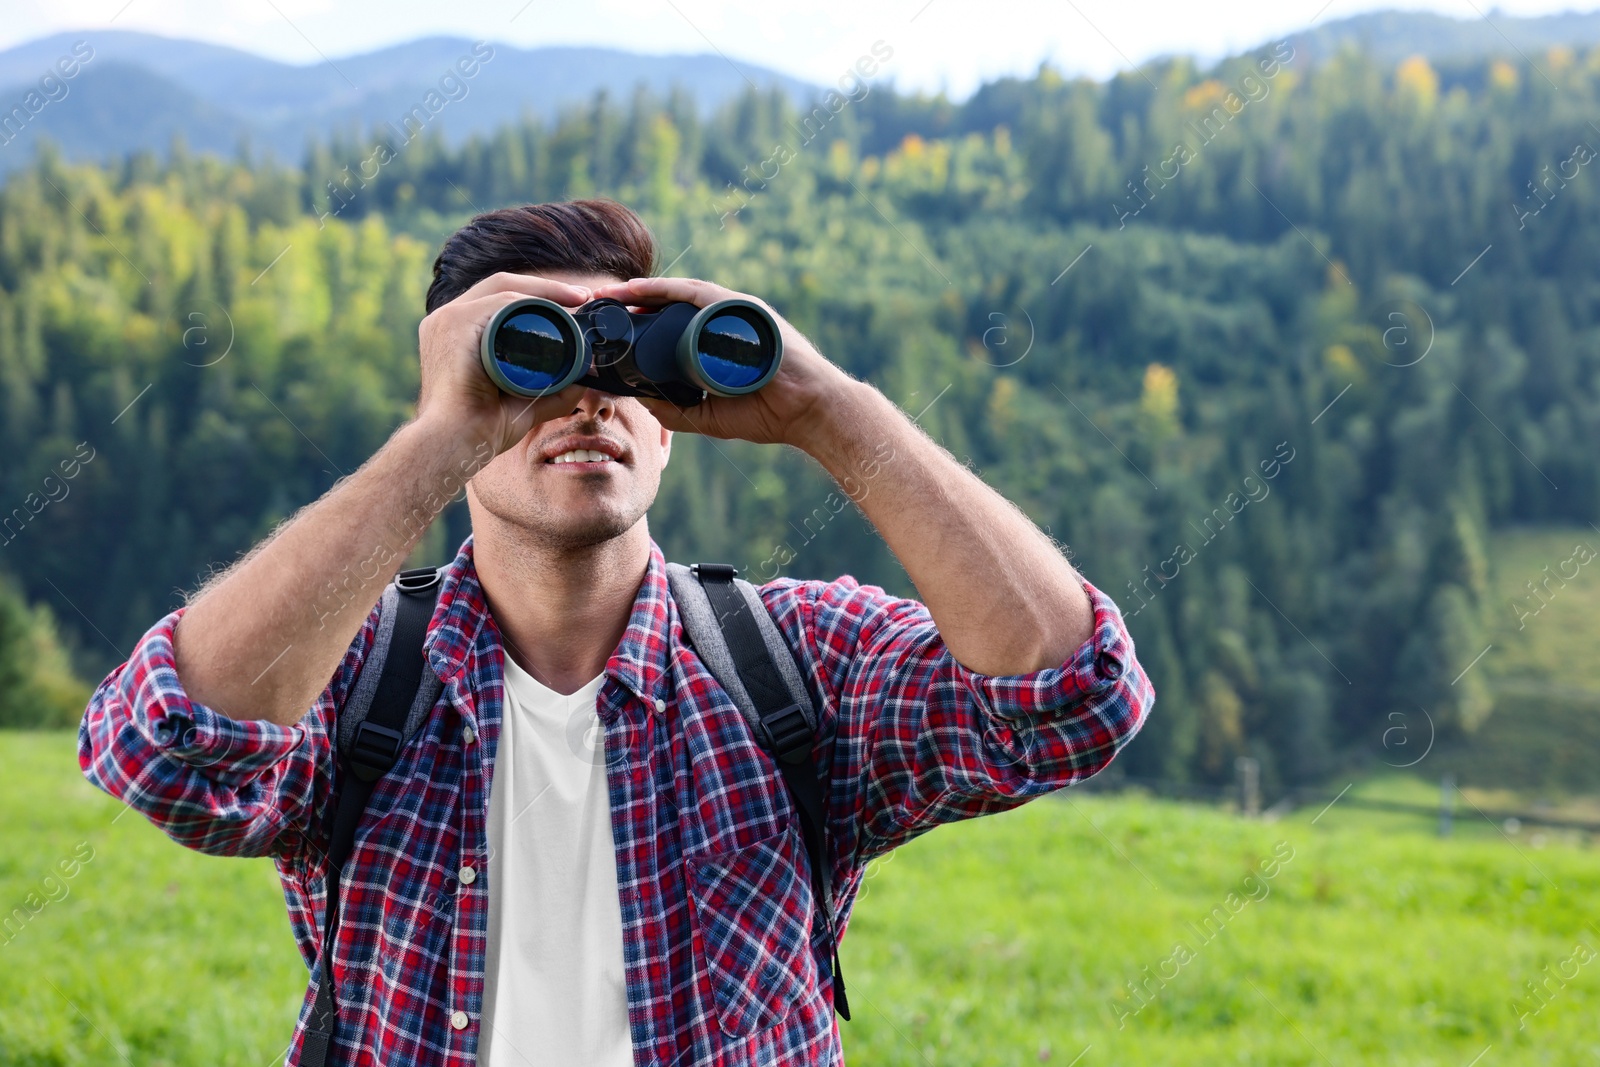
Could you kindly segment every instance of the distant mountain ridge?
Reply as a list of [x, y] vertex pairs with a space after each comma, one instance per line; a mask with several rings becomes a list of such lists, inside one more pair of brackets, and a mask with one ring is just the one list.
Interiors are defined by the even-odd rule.
[[[0, 52], [0, 174], [28, 161], [41, 137], [50, 138], [72, 159], [102, 159], [142, 148], [162, 152], [180, 134], [192, 150], [231, 154], [244, 141], [287, 162], [298, 163], [308, 140], [385, 123], [397, 126], [434, 92], [428, 123], [454, 142], [531, 114], [549, 117], [602, 91], [625, 96], [641, 85], [663, 96], [675, 87], [688, 91], [705, 112], [752, 85], [779, 88], [797, 101], [815, 98], [826, 89], [766, 68], [713, 54], [655, 56], [605, 48], [553, 47], [526, 49], [490, 41], [488, 58], [473, 53], [487, 46], [466, 38], [435, 36], [299, 67], [226, 46], [129, 31], [85, 30], [46, 37]], [[1384, 63], [1419, 54], [1436, 61], [1525, 54], [1536, 61], [1552, 44], [1578, 48], [1600, 44], [1600, 11], [1519, 18], [1494, 10], [1486, 18], [1460, 19], [1424, 12], [1378, 11], [1338, 19], [1288, 37], [1304, 63], [1323, 61], [1352, 45]], [[49, 99], [41, 85], [78, 41], [87, 43], [94, 55], [69, 78], [47, 86], [60, 96]]]
[[705, 110], [752, 85], [779, 88], [799, 101], [821, 93], [819, 88], [767, 68], [730, 61], [716, 54], [657, 56], [593, 47], [524, 48], [451, 37], [429, 37], [355, 56], [304, 66], [290, 65], [224, 46], [127, 31], [86, 30], [43, 38], [0, 52], [0, 121], [40, 90], [40, 83], [82, 41], [94, 54], [65, 84], [65, 95], [0, 135], [0, 172], [25, 162], [41, 135], [59, 144], [68, 157], [98, 159], [143, 147], [164, 152], [174, 135], [181, 134], [192, 150], [231, 153], [243, 139], [285, 161], [298, 161], [308, 139], [342, 129], [367, 129], [384, 122], [396, 125], [433, 92], [439, 127], [452, 142], [505, 124], [530, 111], [548, 117], [563, 107], [591, 99], [599, 90], [628, 95], [640, 84], [664, 96], [676, 86], [689, 92]]
[[1485, 17], [1460, 19], [1429, 12], [1387, 10], [1359, 14], [1289, 36], [1297, 52], [1304, 51], [1313, 62], [1330, 58], [1344, 46], [1354, 46], [1379, 62], [1396, 62], [1415, 54], [1434, 60], [1469, 60], [1493, 55], [1519, 59], [1519, 51], [1537, 62], [1549, 46], [1586, 47], [1600, 43], [1600, 11], [1563, 13], [1529, 17], [1509, 16], [1495, 7]]

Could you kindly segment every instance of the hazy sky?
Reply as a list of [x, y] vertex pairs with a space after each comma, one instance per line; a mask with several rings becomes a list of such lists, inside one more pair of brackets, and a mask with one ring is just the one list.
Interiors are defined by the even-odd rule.
[[[781, 0], [582, 0], [573, 4], [540, 0], [387, 0], [365, 3], [336, 0], [53, 0], [49, 3], [0, 0], [0, 49], [61, 30], [110, 26], [220, 42], [297, 64], [317, 62], [427, 35], [456, 35], [522, 45], [600, 44], [644, 52], [722, 52], [731, 59], [759, 63], [820, 83], [831, 82], [880, 39], [895, 51], [883, 72], [904, 88], [946, 89], [959, 97], [996, 74], [1029, 73], [1046, 57], [1067, 71], [1104, 77], [1131, 62], [1176, 51], [1214, 58], [1309, 24], [1395, 5], [1476, 19], [1491, 11], [1489, 0], [1431, 0], [1400, 4], [1353, 0], [1236, 0], [1202, 3], [1168, 0], [920, 0], [785, 2]], [[1545, 14], [1573, 6], [1570, 0], [1500, 0], [1499, 7], [1509, 14]]]

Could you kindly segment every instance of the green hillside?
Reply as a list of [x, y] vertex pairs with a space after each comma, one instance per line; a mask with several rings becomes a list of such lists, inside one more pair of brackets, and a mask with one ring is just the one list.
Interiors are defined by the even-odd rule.
[[[1438, 751], [1415, 769], [1432, 777], [1449, 770], [1461, 781], [1481, 787], [1519, 790], [1554, 801], [1580, 794], [1600, 794], [1600, 654], [1600, 533], [1588, 526], [1550, 528], [1519, 528], [1502, 532], [1493, 539], [1491, 590], [1486, 602], [1490, 625], [1485, 636], [1487, 652], [1471, 670], [1483, 672], [1492, 693], [1493, 709], [1471, 735], [1444, 737]], [[1420, 723], [1412, 751], [1402, 756], [1398, 745], [1383, 760], [1394, 765], [1416, 757], [1426, 736]]]
[[[0, 572], [21, 597], [0, 660], [37, 698], [0, 697], [0, 725], [63, 725], [71, 679], [30, 666], [68, 657], [87, 682], [105, 673], [160, 614], [367, 458], [414, 409], [421, 301], [438, 244], [477, 210], [602, 193], [638, 208], [660, 239], [660, 268], [765, 297], [846, 370], [875, 384], [1072, 552], [1083, 573], [1121, 603], [1160, 704], [1123, 762], [1129, 775], [1198, 787], [1227, 784], [1239, 756], [1258, 759], [1267, 794], [1319, 782], [1389, 738], [1396, 717], [1432, 716], [1442, 742], [1501, 746], [1511, 703], [1538, 708], [1543, 723], [1582, 717], [1584, 685], [1549, 641], [1574, 586], [1512, 639], [1525, 668], [1478, 659], [1512, 617], [1504, 586], [1566, 556], [1494, 558], [1501, 531], [1600, 524], [1600, 282], [1600, 194], [1590, 117], [1600, 113], [1600, 48], [1434, 66], [1347, 54], [1315, 64], [1285, 42], [1209, 66], [1174, 57], [1099, 84], [1053, 71], [994, 81], [960, 103], [869, 86], [802, 114], [782, 92], [750, 92], [706, 114], [684, 95], [601, 97], [551, 123], [531, 117], [454, 145], [429, 132], [400, 142], [383, 129], [311, 142], [299, 167], [173, 152], [78, 167], [47, 153], [0, 186]], [[793, 451], [680, 436], [649, 521], [669, 557], [729, 560], [755, 579], [856, 577], [912, 593], [889, 551], [815, 466]], [[1560, 731], [1563, 765], [1524, 756], [1519, 782], [1586, 782], [1590, 734]], [[468, 531], [460, 509], [431, 529], [417, 560], [441, 561]], [[871, 60], [893, 77], [890, 46]]]
[[1563, 690], [1600, 697], [1600, 565], [1600, 531], [1591, 526], [1520, 529], [1501, 531], [1493, 540], [1493, 584], [1489, 602], [1491, 625], [1488, 636], [1495, 646], [1482, 662], [1498, 685], [1514, 686], [1530, 681], [1557, 682]]
[[[1045, 798], [1010, 814], [937, 830], [871, 867], [842, 951], [856, 1018], [842, 1027], [849, 1063], [877, 1067], [965, 1067], [1046, 1063], [1079, 1064], [1262, 1065], [1374, 1063], [1462, 1067], [1489, 1045], [1496, 1065], [1588, 1062], [1600, 992], [1593, 963], [1564, 962], [1600, 948], [1591, 910], [1600, 882], [1592, 847], [1551, 834], [1506, 840], [1495, 828], [1465, 820], [1451, 840], [1431, 838], [1426, 821], [1334, 808], [1267, 824], [1165, 802], [1076, 796]], [[211, 859], [179, 848], [78, 777], [70, 733], [0, 733], [0, 900], [27, 914], [0, 941], [0, 1067], [125, 1063], [133, 1067], [264, 1067], [288, 1042], [305, 979], [270, 862]], [[1524, 987], [1562, 965], [1571, 977], [1536, 1002]], [[70, 878], [56, 864], [80, 858]]]

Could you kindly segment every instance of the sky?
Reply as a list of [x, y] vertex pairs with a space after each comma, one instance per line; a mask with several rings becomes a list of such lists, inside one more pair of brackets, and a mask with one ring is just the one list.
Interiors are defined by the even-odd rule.
[[[291, 63], [313, 64], [428, 35], [459, 36], [523, 46], [582, 44], [653, 53], [720, 52], [731, 62], [753, 62], [821, 84], [832, 83], [879, 42], [893, 52], [882, 73], [903, 90], [946, 91], [958, 99], [995, 76], [1032, 73], [1044, 59], [1067, 73], [1103, 78], [1150, 57], [1181, 52], [1212, 60], [1304, 27], [1370, 10], [1399, 7], [1478, 19], [1491, 11], [1489, 0], [1424, 0], [1398, 3], [1357, 0], [1054, 0], [807, 0], [584, 0], [574, 4], [541, 0], [387, 0], [357, 4], [346, 0], [53, 0], [49, 4], [0, 0], [0, 50], [55, 32], [87, 27], [137, 30], [226, 44]], [[1573, 7], [1571, 0], [1499, 0], [1497, 8], [1513, 15], [1547, 14]]]

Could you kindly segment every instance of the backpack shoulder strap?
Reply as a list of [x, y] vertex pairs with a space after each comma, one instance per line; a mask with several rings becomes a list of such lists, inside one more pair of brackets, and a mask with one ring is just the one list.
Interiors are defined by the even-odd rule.
[[443, 576], [443, 567], [402, 571], [383, 592], [373, 646], [363, 661], [358, 677], [338, 715], [336, 751], [349, 758], [358, 757], [373, 782], [395, 762], [386, 755], [389, 742], [386, 734], [398, 732], [401, 740], [394, 753], [418, 730], [442, 688], [437, 676], [425, 670], [422, 648]]
[[[808, 756], [817, 725], [816, 712], [791, 649], [763, 604], [756, 587], [737, 577], [733, 567], [711, 564], [666, 565], [670, 590], [688, 639], [707, 666], [748, 721], [758, 741], [777, 757], [788, 751], [792, 760], [802, 739]], [[776, 728], [786, 744], [771, 744], [772, 730]], [[792, 705], [798, 716], [779, 714]], [[735, 646], [743, 653], [743, 662], [736, 661]], [[765, 722], [764, 710], [778, 721]]]
[[384, 591], [374, 640], [350, 696], [340, 710], [334, 749], [338, 761], [336, 806], [327, 857], [323, 933], [317, 978], [317, 992], [302, 1045], [301, 1067], [325, 1067], [338, 1009], [330, 958], [336, 926], [339, 880], [353, 847], [355, 833], [374, 786], [396, 764], [400, 752], [420, 726], [442, 689], [438, 677], [426, 668], [423, 647], [444, 569], [423, 568], [401, 572]]
[[758, 743], [774, 757], [798, 812], [818, 905], [830, 944], [835, 1008], [847, 1022], [850, 1012], [838, 955], [826, 842], [827, 797], [812, 755], [818, 719], [794, 655], [753, 585], [738, 578], [732, 566], [702, 563], [690, 567], [668, 564], [669, 585], [689, 642], [744, 715]]

